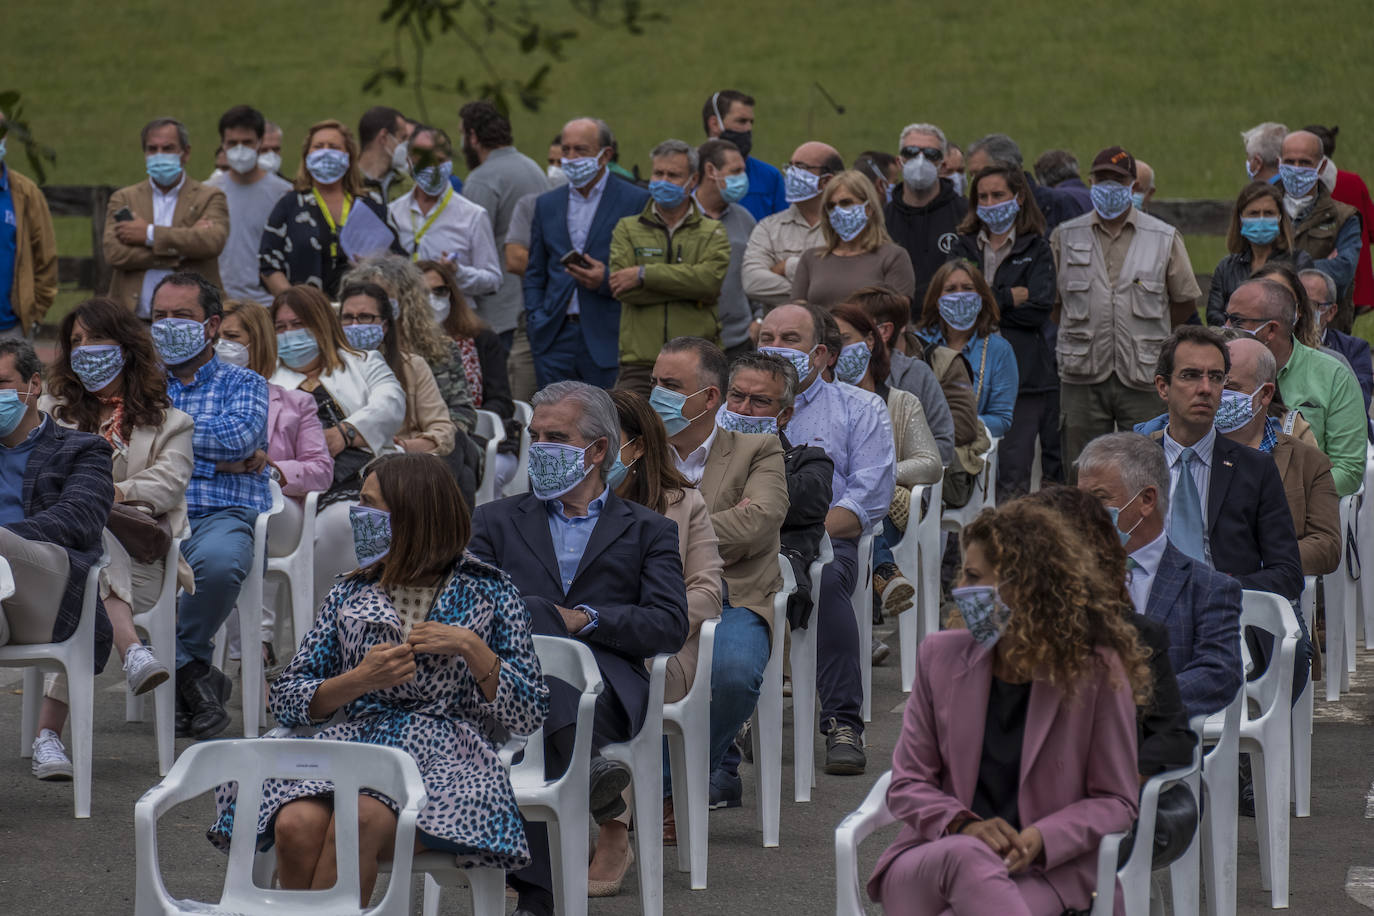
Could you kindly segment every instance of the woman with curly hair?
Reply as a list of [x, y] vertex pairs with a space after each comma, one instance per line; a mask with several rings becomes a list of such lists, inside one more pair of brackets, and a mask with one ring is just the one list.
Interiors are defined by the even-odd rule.
[[883, 853], [868, 886], [869, 894], [891, 914], [996, 913], [1057, 916], [1067, 909], [1087, 909], [1095, 889], [1097, 849], [1103, 835], [1129, 828], [1137, 813], [1135, 704], [1148, 698], [1150, 671], [1136, 634], [1117, 606], [1101, 602], [1100, 568], [1081, 538], [1050, 508], [1021, 499], [982, 514], [964, 531], [962, 582], [953, 594], [969, 629], [934, 633], [921, 644], [916, 678], [894, 755], [887, 806], [905, 825], [894, 844]]

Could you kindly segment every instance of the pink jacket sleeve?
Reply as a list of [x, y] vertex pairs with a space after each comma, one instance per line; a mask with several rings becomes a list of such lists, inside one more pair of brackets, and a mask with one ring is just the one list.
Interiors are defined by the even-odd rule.
[[309, 393], [282, 389], [280, 398], [272, 398], [272, 411], [281, 411], [281, 416], [269, 419], [269, 427], [273, 432], [269, 442], [269, 458], [278, 466], [285, 478], [282, 488], [284, 496], [303, 497], [309, 492], [327, 490], [333, 479], [334, 463], [326, 445], [322, 426], [318, 418], [314, 399]]

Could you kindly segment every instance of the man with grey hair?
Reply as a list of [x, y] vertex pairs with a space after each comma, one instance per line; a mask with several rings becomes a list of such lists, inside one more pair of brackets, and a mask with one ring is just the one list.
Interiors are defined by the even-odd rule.
[[931, 277], [949, 257], [958, 236], [958, 227], [968, 212], [968, 204], [948, 178], [941, 178], [939, 172], [948, 152], [948, 141], [942, 130], [933, 124], [913, 123], [903, 128], [899, 136], [899, 158], [902, 164], [902, 186], [885, 208], [886, 227], [894, 242], [907, 250], [915, 276], [915, 291], [911, 305], [913, 317], [918, 315]]
[[612, 230], [620, 219], [639, 212], [649, 199], [647, 193], [632, 183], [611, 175], [608, 169], [614, 137], [601, 119], [579, 118], [566, 123], [560, 135], [561, 165], [569, 185], [545, 192], [536, 199], [523, 280], [526, 332], [539, 386], [565, 379], [577, 379], [605, 388], [614, 384], [618, 368], [621, 308], [610, 287], [608, 268]]
[[[566, 381], [550, 385], [534, 396], [529, 467], [531, 492], [480, 505], [474, 514], [470, 552], [479, 559], [505, 571], [522, 596], [534, 633], [581, 641], [595, 658], [605, 686], [597, 700], [592, 739], [589, 810], [602, 829], [589, 875], [592, 881], [609, 880], [624, 872], [629, 847], [624, 826], [612, 820], [626, 809], [620, 794], [629, 783], [628, 769], [601, 756], [603, 746], [632, 739], [648, 716], [662, 713], [647, 708], [649, 677], [646, 661], [681, 650], [688, 634], [687, 605], [676, 523], [652, 510], [617, 497], [606, 477], [619, 453], [620, 431], [616, 409], [607, 391], [580, 382]], [[549, 681], [549, 710], [544, 722], [545, 774], [552, 779], [562, 774], [572, 759], [579, 695], [562, 681]], [[551, 859], [545, 826], [525, 823], [532, 863], [507, 878], [519, 894], [518, 910], [544, 916], [553, 914]], [[639, 830], [661, 823], [652, 816], [640, 819]]]
[[105, 259], [113, 267], [108, 294], [142, 318], [150, 317], [152, 294], [160, 279], [176, 271], [194, 271], [216, 286], [221, 284], [218, 260], [229, 236], [229, 214], [224, 192], [191, 178], [184, 172], [190, 156], [189, 134], [182, 123], [172, 118], [157, 118], [145, 125], [140, 134], [148, 180], [117, 190], [109, 199], [102, 244]]
[[721, 328], [716, 306], [731, 259], [730, 241], [724, 224], [708, 217], [693, 203], [692, 193], [697, 184], [699, 160], [697, 149], [681, 140], [668, 139], [651, 150], [650, 200], [638, 215], [627, 215], [615, 225], [610, 244], [609, 289], [621, 304], [618, 387], [649, 395], [654, 362], [665, 343], [676, 337], [700, 337], [720, 346]]
[[1007, 134], [995, 133], [982, 137], [969, 146], [967, 160], [970, 181], [981, 170], [997, 163], [1004, 163], [1023, 170], [1028, 184], [1046, 222], [1046, 235], [1062, 222], [1091, 210], [1091, 204], [1067, 189], [1058, 189], [1039, 184], [1030, 172], [1024, 170], [1023, 158], [1018, 145]]
[[1087, 443], [1076, 463], [1079, 487], [1097, 497], [1113, 517], [1128, 555], [1128, 588], [1135, 610], [1165, 624], [1170, 636], [1169, 658], [1189, 717], [1217, 712], [1234, 700], [1243, 676], [1239, 638], [1240, 582], [1186, 556], [1170, 543], [1164, 530], [1170, 494], [1170, 472], [1162, 449], [1148, 438], [1137, 433], [1125, 432], [1102, 436]]
[[1374, 389], [1374, 368], [1371, 364], [1371, 345], [1363, 339], [1342, 332], [1332, 325], [1338, 306], [1337, 284], [1328, 273], [1311, 268], [1298, 272], [1312, 306], [1319, 337], [1324, 349], [1330, 350], [1339, 355], [1349, 364], [1360, 386], [1367, 414]]
[[1283, 141], [1288, 132], [1285, 125], [1275, 122], [1264, 122], [1240, 133], [1246, 154], [1245, 169], [1250, 180], [1267, 182], [1272, 184], [1277, 182]]
[[1079, 172], [1079, 164], [1075, 155], [1070, 151], [1063, 149], [1053, 149], [1043, 152], [1034, 162], [1034, 174], [1041, 185], [1063, 192], [1072, 196], [1080, 208], [1079, 212], [1087, 212], [1091, 207], [1090, 193]]

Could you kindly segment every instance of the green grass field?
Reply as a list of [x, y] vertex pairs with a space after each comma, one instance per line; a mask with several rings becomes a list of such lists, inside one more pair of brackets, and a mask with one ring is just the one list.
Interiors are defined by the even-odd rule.
[[[552, 24], [578, 28], [582, 37], [550, 76], [551, 96], [541, 111], [513, 113], [517, 146], [541, 161], [549, 139], [571, 115], [598, 114], [619, 134], [622, 164], [647, 166], [647, 150], [666, 136], [701, 139], [700, 106], [712, 90], [730, 85], [758, 96], [755, 155], [778, 164], [805, 138], [826, 139], [849, 160], [867, 148], [895, 150], [899, 128], [911, 121], [934, 121], [961, 143], [998, 129], [1016, 137], [1028, 159], [1051, 146], [1073, 149], [1085, 167], [1096, 149], [1118, 142], [1155, 166], [1160, 197], [1233, 197], [1245, 180], [1239, 130], [1263, 120], [1341, 125], [1337, 162], [1374, 179], [1374, 17], [1368, 0], [1333, 0], [1307, 8], [1274, 0], [1160, 0], [1132, 5], [1086, 0], [978, 4], [884, 0], [855, 4], [706, 0], [689, 5], [646, 0], [646, 7], [671, 17], [637, 37], [599, 27], [574, 12], [570, 0], [526, 0]], [[360, 89], [373, 64], [393, 48], [392, 29], [377, 20], [384, 0], [244, 0], [226, 6], [131, 0], [115, 4], [82, 0], [10, 0], [1, 19], [8, 40], [2, 87], [21, 90], [32, 128], [59, 153], [49, 183], [126, 185], [144, 176], [137, 129], [151, 117], [170, 114], [186, 121], [193, 140], [192, 175], [211, 172], [217, 116], [233, 103], [249, 102], [286, 128], [285, 171], [296, 168], [303, 127], [325, 116], [353, 122], [368, 105], [384, 102], [416, 115], [414, 92], [390, 87], [378, 96]], [[479, 77], [465, 48], [452, 39], [434, 46], [425, 65], [429, 78]], [[453, 132], [461, 99], [431, 91], [425, 95], [431, 120]], [[81, 220], [64, 220], [59, 232], [63, 254], [85, 254], [90, 238]], [[1197, 270], [1208, 271], [1223, 251], [1216, 239], [1192, 239], [1189, 244]], [[530, 61], [496, 40], [487, 52], [516, 75], [527, 71]], [[837, 114], [814, 86], [818, 81], [845, 110]], [[23, 172], [27, 163], [11, 149], [10, 161]]]

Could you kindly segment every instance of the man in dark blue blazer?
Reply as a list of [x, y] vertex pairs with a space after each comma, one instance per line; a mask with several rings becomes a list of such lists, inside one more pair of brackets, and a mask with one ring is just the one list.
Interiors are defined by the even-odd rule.
[[[608, 126], [598, 119], [577, 119], [565, 125], [561, 134], [562, 165], [570, 184], [544, 193], [536, 200], [531, 231], [528, 265], [523, 280], [526, 326], [539, 387], [570, 378], [608, 389], [615, 383], [618, 368], [620, 306], [611, 293], [607, 266], [612, 232], [619, 219], [642, 212], [649, 198], [645, 190], [608, 172], [613, 138]], [[577, 260], [563, 261], [569, 253], [578, 253]]]
[[1129, 558], [1128, 589], [1137, 611], [1165, 625], [1169, 635], [1169, 657], [1188, 716], [1218, 712], [1235, 699], [1243, 678], [1239, 636], [1242, 585], [1236, 580], [1184, 555], [1170, 543], [1164, 531], [1170, 492], [1169, 470], [1161, 449], [1144, 436], [1134, 433], [1116, 433], [1091, 440], [1077, 460], [1078, 486], [1098, 497], [1114, 515]]
[[1330, 324], [1336, 314], [1338, 303], [1335, 281], [1327, 274], [1315, 269], [1300, 270], [1299, 275], [1315, 311], [1318, 328], [1323, 346], [1343, 356], [1354, 373], [1362, 392], [1365, 408], [1368, 412], [1374, 388], [1374, 365], [1371, 361], [1371, 348], [1369, 343], [1361, 338], [1343, 333]]
[[[687, 639], [689, 623], [676, 523], [655, 512], [620, 498], [607, 486], [606, 476], [619, 453], [620, 431], [615, 406], [604, 389], [566, 380], [542, 389], [532, 400], [530, 475], [532, 492], [477, 507], [469, 548], [475, 556], [504, 570], [523, 596], [536, 633], [584, 641], [595, 657], [604, 682], [593, 725], [590, 809], [601, 828], [591, 872], [623, 876], [629, 854], [626, 827], [614, 819], [625, 807], [620, 795], [628, 783], [628, 770], [599, 756], [604, 745], [630, 739], [654, 710], [647, 710], [649, 675], [645, 662], [660, 654], [676, 653]], [[544, 724], [547, 774], [552, 778], [564, 772], [572, 755], [578, 696], [566, 683], [550, 681], [550, 709]], [[519, 909], [546, 916], [552, 913], [551, 860], [544, 826], [525, 824], [533, 863], [510, 877], [520, 896]]]

